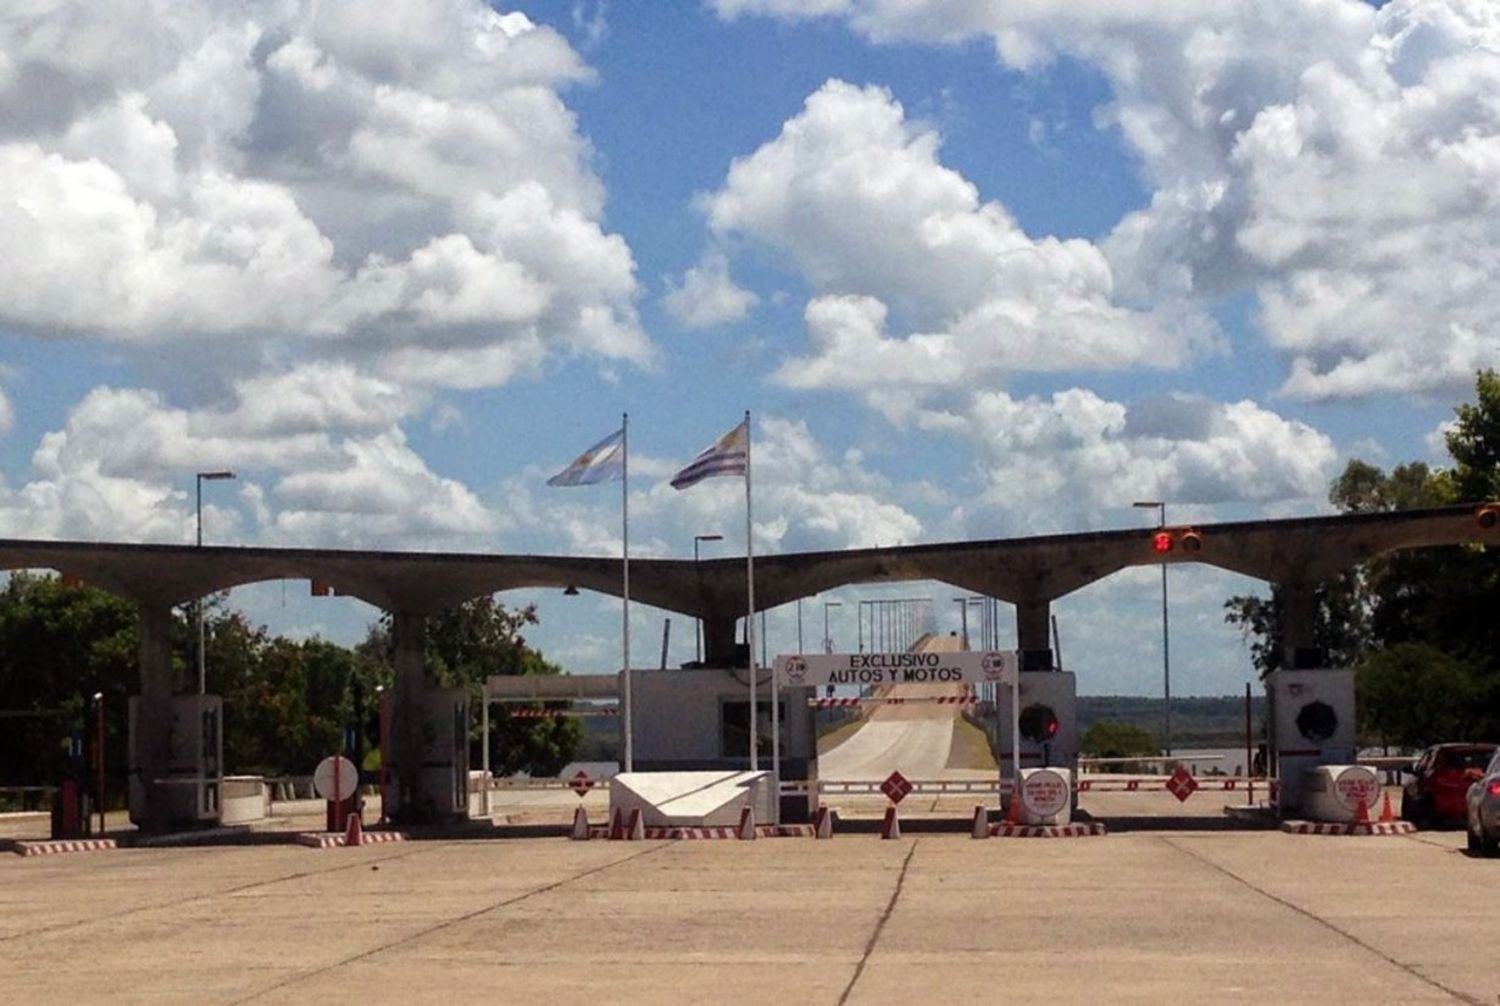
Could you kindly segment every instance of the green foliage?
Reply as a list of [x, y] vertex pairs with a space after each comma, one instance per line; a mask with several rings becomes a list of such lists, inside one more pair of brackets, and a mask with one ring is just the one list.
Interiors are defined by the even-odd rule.
[[[97, 589], [63, 584], [59, 578], [16, 572], [0, 590], [0, 708], [8, 712], [0, 727], [0, 785], [40, 785], [60, 778], [66, 766], [65, 744], [72, 735], [85, 736], [92, 728], [92, 695], [103, 692], [105, 708], [121, 714], [106, 716], [106, 743], [108, 751], [124, 750], [124, 712], [127, 696], [138, 691], [138, 621], [133, 605]], [[110, 792], [123, 793], [125, 767], [122, 758], [106, 762]]]
[[1080, 752], [1086, 756], [1104, 758], [1145, 757], [1159, 754], [1160, 747], [1155, 736], [1144, 728], [1131, 724], [1103, 721], [1092, 724], [1083, 734], [1080, 744]]
[[1362, 728], [1372, 741], [1409, 748], [1420, 748], [1434, 743], [1496, 737], [1496, 713], [1493, 705], [1485, 702], [1485, 693], [1492, 688], [1473, 666], [1429, 644], [1401, 643], [1371, 656], [1357, 671], [1357, 699], [1362, 711]]
[[[104, 694], [109, 795], [116, 804], [124, 797], [127, 697], [139, 693], [138, 614], [133, 604], [95, 588], [65, 585], [58, 577], [13, 573], [0, 591], [0, 780], [0, 785], [54, 785], [66, 770], [66, 743], [73, 735], [92, 736], [92, 695]], [[356, 761], [371, 768], [378, 766], [377, 687], [392, 684], [388, 627], [377, 624], [364, 643], [352, 649], [319, 639], [295, 640], [273, 636], [229, 610], [219, 596], [206, 601], [204, 616], [207, 689], [224, 698], [224, 747], [226, 771], [276, 775], [309, 773], [319, 760], [342, 747], [346, 724], [355, 725]], [[537, 622], [532, 607], [511, 612], [486, 596], [428, 621], [428, 668], [433, 684], [478, 686], [489, 674], [557, 674], [560, 670], [526, 645], [520, 628]], [[500, 712], [492, 732], [500, 770], [553, 774], [572, 758], [581, 731], [575, 720], [513, 720]], [[196, 690], [196, 632], [191, 607], [180, 611], [173, 628], [175, 688], [182, 692]]]

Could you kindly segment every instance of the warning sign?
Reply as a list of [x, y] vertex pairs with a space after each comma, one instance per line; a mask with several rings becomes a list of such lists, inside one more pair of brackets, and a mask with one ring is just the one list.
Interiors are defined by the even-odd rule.
[[1035, 815], [1042, 818], [1051, 817], [1061, 812], [1069, 803], [1071, 798], [1070, 787], [1065, 777], [1056, 772], [1044, 769], [1029, 772], [1022, 781], [1022, 799], [1027, 808]]
[[593, 786], [594, 782], [584, 770], [580, 770], [570, 778], [570, 786], [581, 800]]
[[882, 782], [880, 788], [883, 793], [891, 800], [892, 804], [899, 804], [913, 789], [912, 785], [899, 771], [895, 771]]
[[1181, 802], [1185, 802], [1199, 787], [1197, 780], [1184, 766], [1178, 765], [1166, 783], [1166, 789]]

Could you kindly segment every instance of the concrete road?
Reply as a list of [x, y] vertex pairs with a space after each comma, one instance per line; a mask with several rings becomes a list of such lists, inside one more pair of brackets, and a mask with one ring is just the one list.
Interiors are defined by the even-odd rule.
[[1494, 948], [1500, 922], [1500, 861], [1469, 858], [1458, 832], [1403, 838], [1325, 838], [1256, 833], [1180, 832], [1066, 840], [972, 840], [960, 835], [929, 835], [890, 842], [867, 836], [727, 842], [573, 843], [562, 839], [413, 843], [321, 852], [293, 847], [134, 850], [32, 859], [0, 858], [0, 999], [7, 1003], [241, 1003], [490, 1001], [568, 1003], [693, 1001], [829, 1003], [1254, 1001], [1495, 1003], [1500, 991]]

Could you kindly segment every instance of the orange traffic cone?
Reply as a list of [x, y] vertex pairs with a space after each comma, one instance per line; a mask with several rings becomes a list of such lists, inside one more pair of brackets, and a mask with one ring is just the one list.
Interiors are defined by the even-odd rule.
[[1385, 823], [1390, 823], [1395, 820], [1389, 793], [1383, 793], [1382, 809], [1379, 818], [1380, 822]]
[[625, 821], [623, 811], [618, 807], [614, 809], [611, 822], [607, 836], [609, 840], [616, 841], [624, 840], [626, 838], [625, 827]]
[[1005, 816], [1005, 824], [1016, 825], [1020, 823], [1020, 789], [1018, 784], [1012, 788], [1011, 800]]
[[632, 808], [628, 822], [628, 831], [627, 840], [632, 841], [640, 841], [645, 839], [645, 833], [641, 808]]
[[1357, 801], [1355, 811], [1354, 823], [1359, 824], [1370, 824], [1369, 809], [1366, 800], [1361, 796]]
[[590, 836], [586, 810], [580, 806], [575, 809], [575, 814], [571, 834], [572, 840], [588, 840]]
[[747, 804], [742, 807], [740, 821], [735, 837], [740, 840], [756, 840], [756, 831], [753, 807]]
[[989, 837], [989, 828], [987, 810], [983, 805], [976, 805], [973, 817], [971, 837], [975, 839], [985, 839]]
[[820, 806], [814, 818], [814, 833], [816, 839], [832, 839], [832, 818], [830, 808]]
[[347, 827], [344, 842], [345, 847], [355, 847], [362, 845], [362, 824], [360, 814], [351, 812], [348, 816]]

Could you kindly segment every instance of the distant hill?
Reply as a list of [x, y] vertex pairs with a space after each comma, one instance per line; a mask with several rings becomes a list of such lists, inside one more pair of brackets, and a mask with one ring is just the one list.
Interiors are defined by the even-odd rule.
[[[1244, 741], [1244, 696], [1172, 698], [1173, 748], [1238, 746]], [[1148, 730], [1161, 742], [1164, 723], [1164, 699], [1138, 696], [1078, 696], [1079, 730], [1084, 731], [1095, 722], [1106, 721], [1135, 725]], [[1265, 700], [1261, 695], [1252, 697], [1252, 730], [1258, 741], [1264, 730]]]

